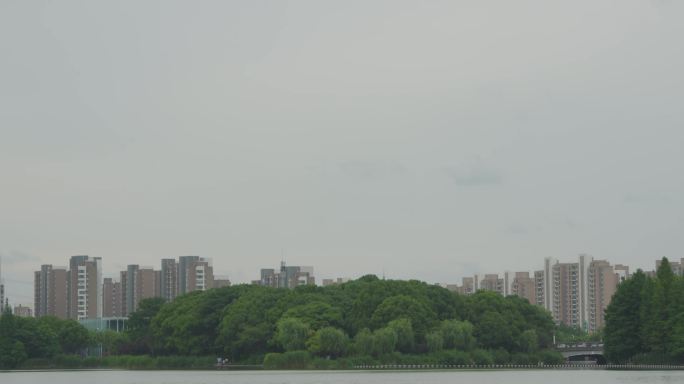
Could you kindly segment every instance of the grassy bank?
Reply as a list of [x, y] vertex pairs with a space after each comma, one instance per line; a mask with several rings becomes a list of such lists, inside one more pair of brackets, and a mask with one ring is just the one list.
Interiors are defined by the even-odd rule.
[[130, 369], [134, 370], [138, 369], [143, 370], [166, 369], [214, 369], [214, 365], [216, 361], [215, 357], [211, 356], [200, 357], [178, 356], [160, 356], [156, 357], [144, 355], [136, 356], [121, 355], [117, 356], [97, 357], [91, 357], [83, 358], [79, 356], [71, 355], [64, 355], [49, 359], [28, 359], [17, 369], [25, 369], [29, 370], [36, 369]]
[[510, 354], [503, 350], [490, 351], [486, 350], [475, 350], [468, 352], [456, 350], [447, 350], [426, 354], [404, 354], [396, 352], [377, 357], [367, 356], [361, 356], [333, 359], [327, 359], [316, 357], [305, 351], [297, 351], [281, 353], [268, 353], [264, 359], [264, 369], [350, 369], [357, 366], [369, 366], [393, 364], [400, 365], [476, 365], [484, 366], [496, 364], [533, 365], [543, 363], [548, 365], [561, 364], [564, 360], [561, 355], [553, 351], [542, 351], [535, 353], [520, 353]]

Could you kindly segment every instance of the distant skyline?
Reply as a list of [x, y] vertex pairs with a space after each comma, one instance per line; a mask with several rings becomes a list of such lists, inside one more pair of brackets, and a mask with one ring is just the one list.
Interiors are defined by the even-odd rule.
[[525, 0], [513, 2], [409, 1], [236, 1], [232, 2], [130, 1], [109, 2], [8, 0], [0, 2], [0, 253], [7, 295], [16, 304], [32, 304], [32, 273], [42, 264], [66, 265], [69, 257], [80, 253], [102, 258], [105, 276], [114, 276], [129, 263], [158, 267], [160, 258], [195, 255], [212, 258], [215, 272], [238, 284], [256, 279], [260, 268], [278, 265], [282, 254], [290, 265], [314, 265], [317, 280], [368, 274], [449, 284], [476, 273], [537, 270], [545, 257], [574, 261], [579, 253], [649, 271], [663, 255], [675, 260], [684, 256], [684, 111], [683, 1], [587, 0], [559, 3]]

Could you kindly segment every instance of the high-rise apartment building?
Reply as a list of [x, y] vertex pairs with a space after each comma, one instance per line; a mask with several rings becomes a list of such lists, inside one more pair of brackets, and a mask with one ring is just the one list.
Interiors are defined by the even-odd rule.
[[614, 267], [614, 271], [618, 277], [618, 282], [622, 282], [629, 278], [630, 275], [628, 266], [620, 264], [616, 264]]
[[536, 288], [535, 279], [530, 277], [529, 272], [516, 272], [512, 282], [511, 293], [527, 300], [531, 304], [537, 304], [536, 292]]
[[487, 291], [491, 291], [496, 292], [502, 295], [505, 295], [505, 288], [504, 279], [499, 278], [498, 274], [485, 274], [483, 278], [479, 284], [479, 289]]
[[98, 318], [102, 317], [102, 273], [101, 258], [97, 257], [90, 257], [86, 255], [80, 255], [70, 257], [69, 270], [67, 277], [69, 295], [67, 301], [69, 318], [77, 320], [90, 319]]
[[27, 306], [19, 305], [15, 306], [14, 307], [13, 313], [15, 316], [22, 317], [33, 317], [33, 312], [31, 308]]
[[535, 296], [535, 304], [545, 308], [546, 302], [547, 292], [546, 287], [545, 270], [539, 270], [534, 272]]
[[552, 295], [552, 314], [555, 321], [570, 326], [578, 327], [582, 326], [580, 312], [580, 295], [582, 294], [580, 280], [579, 263], [556, 263], [552, 269], [553, 286]]
[[211, 288], [220, 288], [224, 287], [231, 286], [231, 281], [226, 277], [218, 277], [214, 276], [213, 283], [213, 287]]
[[213, 270], [210, 259], [202, 258], [198, 256], [180, 256], [178, 263], [178, 272], [177, 276], [178, 282], [177, 296], [198, 290], [205, 290], [213, 288]]
[[117, 282], [110, 278], [104, 278], [103, 283], [103, 317], [120, 317], [124, 316], [123, 301], [124, 293], [123, 295], [121, 282]]
[[294, 288], [301, 285], [315, 285], [315, 279], [313, 275], [313, 267], [307, 266], [287, 266], [285, 262], [281, 262], [280, 271], [276, 273], [274, 269], [261, 269], [261, 278], [257, 284], [279, 288]]
[[40, 270], [34, 272], [34, 313], [36, 317], [49, 316], [54, 316], [63, 319], [69, 318], [68, 301], [69, 294], [68, 279], [68, 272], [66, 267], [53, 267], [53, 265], [42, 265]]
[[587, 302], [588, 326], [587, 328], [589, 332], [594, 332], [602, 328], [605, 324], [604, 319], [605, 315], [605, 311], [614, 293], [616, 292], [619, 281], [619, 275], [615, 272], [614, 267], [604, 260], [595, 260], [589, 264], [587, 280], [587, 294], [588, 298]]
[[150, 267], [141, 267], [138, 265], [128, 265], [127, 270], [121, 272], [121, 288], [123, 296], [123, 314], [128, 315], [136, 310], [140, 301], [147, 298], [161, 297], [159, 280], [161, 274]]
[[462, 283], [458, 290], [460, 294], [469, 295], [475, 293], [477, 289], [476, 282], [476, 278], [474, 277], [463, 277], [462, 279]]
[[186, 289], [185, 293], [196, 291], [204, 291], [213, 288], [213, 269], [208, 259], [201, 258], [198, 260], [191, 261], [187, 263], [187, 269], [185, 274], [186, 282]]
[[352, 279], [348, 278], [337, 278], [335, 279], [323, 279], [322, 281], [322, 285], [325, 286], [339, 285], [350, 281]]
[[544, 308], [552, 312], [553, 310], [553, 296], [552, 292], [554, 291], [553, 268], [554, 264], [558, 262], [554, 259], [547, 256], [544, 260], [544, 268], [543, 270], [544, 274], [543, 278], [544, 288], [544, 305], [543, 303]]
[[179, 266], [175, 259], [161, 259], [160, 284], [161, 297], [168, 302], [173, 301], [178, 294], [179, 283], [178, 276], [178, 272]]

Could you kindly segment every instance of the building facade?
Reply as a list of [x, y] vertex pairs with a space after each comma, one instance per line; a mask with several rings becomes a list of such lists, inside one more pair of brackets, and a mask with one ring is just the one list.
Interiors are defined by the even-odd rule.
[[103, 278], [103, 317], [107, 318], [110, 317], [120, 317], [124, 316], [123, 301], [124, 295], [122, 291], [122, 287], [121, 282], [117, 282], [110, 278]]
[[516, 272], [512, 284], [511, 291], [512, 295], [515, 295], [525, 299], [531, 304], [537, 304], [536, 292], [536, 288], [535, 279], [530, 276], [529, 272]]
[[178, 294], [178, 264], [175, 259], [161, 259], [160, 282], [161, 297], [168, 302], [173, 301]]
[[40, 270], [34, 272], [34, 314], [36, 317], [49, 316], [54, 316], [63, 319], [69, 318], [68, 301], [69, 294], [68, 277], [68, 272], [66, 267], [53, 267], [53, 265], [42, 265]]
[[20, 305], [16, 305], [18, 306], [15, 306], [13, 312], [15, 316], [24, 317], [33, 317], [33, 312], [31, 308], [27, 306]]
[[68, 298], [67, 302], [69, 317], [70, 319], [79, 320], [97, 318], [102, 317], [102, 273], [101, 258], [97, 257], [90, 257], [86, 255], [80, 255], [70, 257], [69, 270], [67, 277], [68, 287]]
[[280, 270], [277, 272], [273, 269], [261, 269], [260, 274], [261, 279], [255, 283], [260, 285], [278, 288], [294, 288], [303, 285], [315, 285], [315, 279], [313, 273], [313, 267], [309, 266], [287, 266], [285, 262], [281, 262]]

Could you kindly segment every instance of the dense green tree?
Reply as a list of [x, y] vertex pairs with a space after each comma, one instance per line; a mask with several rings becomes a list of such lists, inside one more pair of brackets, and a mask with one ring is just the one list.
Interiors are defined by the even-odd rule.
[[396, 333], [397, 338], [396, 349], [401, 352], [408, 353], [414, 350], [415, 343], [415, 337], [412, 325], [411, 320], [406, 318], [402, 318], [393, 320], [388, 323], [387, 327]]
[[223, 346], [224, 350], [233, 360], [264, 353], [278, 344], [272, 339], [275, 332], [275, 325], [285, 310], [281, 302], [289, 298], [287, 297], [295, 294], [292, 291], [262, 287], [252, 287], [243, 294], [227, 308], [219, 327], [220, 332], [219, 341]]
[[276, 328], [275, 339], [278, 344], [282, 346], [285, 351], [289, 351], [302, 350], [306, 349], [306, 342], [312, 334], [311, 330], [308, 324], [297, 318], [287, 317], [283, 317], [278, 322]]
[[219, 338], [219, 324], [225, 319], [224, 312], [229, 305], [244, 294], [260, 287], [239, 285], [203, 291], [196, 291], [176, 298], [173, 302], [163, 305], [150, 324], [150, 328], [160, 350], [156, 352], [170, 354], [193, 355], [222, 354], [223, 346]]
[[480, 317], [480, 321], [475, 328], [475, 335], [480, 345], [486, 348], [495, 348], [502, 347], [508, 350], [513, 350], [512, 328], [500, 313], [492, 311], [487, 311]]
[[440, 351], [444, 349], [444, 340], [441, 332], [437, 331], [431, 331], [426, 336], [426, 343], [428, 351], [433, 352]]
[[519, 349], [520, 350], [527, 353], [536, 352], [538, 348], [538, 338], [535, 329], [529, 329], [522, 332], [520, 336], [518, 341]]
[[475, 339], [473, 335], [473, 326], [469, 321], [445, 320], [440, 323], [439, 329], [442, 335], [445, 349], [451, 349], [455, 348], [461, 350], [471, 350], [475, 345]]
[[382, 302], [373, 313], [371, 320], [372, 325], [376, 328], [385, 327], [390, 321], [403, 318], [409, 319], [415, 332], [416, 337], [419, 341], [423, 339], [427, 329], [431, 328], [436, 322], [437, 316], [427, 303], [425, 299], [419, 299], [406, 295], [398, 295], [389, 297]]
[[163, 298], [150, 298], [141, 300], [138, 304], [137, 310], [130, 314], [127, 324], [127, 332], [130, 342], [130, 346], [128, 352], [139, 353], [137, 354], [149, 353], [154, 354], [155, 348], [155, 339], [151, 327], [152, 320], [158, 314], [165, 302]]
[[379, 356], [391, 353], [395, 351], [397, 342], [397, 336], [395, 331], [389, 328], [382, 328], [377, 330], [373, 334], [373, 351], [375, 356]]
[[287, 310], [283, 315], [283, 317], [297, 318], [308, 324], [314, 330], [329, 326], [333, 326], [338, 327], [342, 326], [342, 313], [341, 309], [323, 301], [313, 301], [305, 304], [299, 305]]
[[316, 355], [336, 358], [345, 355], [349, 347], [349, 338], [342, 330], [332, 327], [325, 327], [315, 332], [315, 333], [307, 343], [308, 348], [310, 352]]
[[21, 363], [27, 359], [27, 354], [23, 345], [20, 341], [5, 337], [0, 337], [0, 369], [13, 369], [18, 367]]
[[354, 349], [356, 354], [364, 356], [371, 356], [374, 352], [374, 336], [368, 328], [364, 328], [355, 335], [354, 340]]
[[608, 359], [614, 362], [625, 362], [631, 357], [644, 351], [641, 334], [641, 316], [642, 294], [646, 281], [646, 275], [639, 269], [631, 278], [619, 284], [618, 288], [607, 308], [605, 318], [606, 323], [605, 332], [605, 352]]

